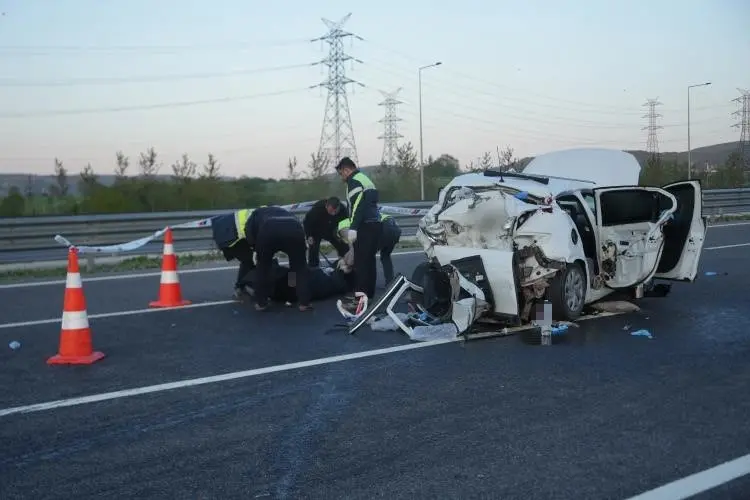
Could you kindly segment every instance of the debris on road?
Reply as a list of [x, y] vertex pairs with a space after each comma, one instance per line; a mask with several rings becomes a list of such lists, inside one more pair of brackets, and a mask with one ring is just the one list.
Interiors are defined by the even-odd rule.
[[653, 335], [647, 330], [645, 329], [642, 329], [631, 332], [631, 336], [641, 336], [646, 337], [650, 339], [653, 339]]
[[19, 349], [21, 346], [20, 342], [16, 341], [11, 341], [9, 344], [10, 349], [15, 350]]

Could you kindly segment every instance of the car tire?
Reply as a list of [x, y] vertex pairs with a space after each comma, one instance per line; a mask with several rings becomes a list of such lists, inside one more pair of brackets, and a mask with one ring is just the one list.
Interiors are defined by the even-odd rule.
[[[416, 285], [422, 287], [424, 286], [425, 276], [429, 267], [429, 262], [422, 262], [413, 271], [410, 281]], [[423, 294], [414, 290], [409, 290], [407, 300], [416, 304], [424, 305]]]
[[549, 294], [548, 297], [552, 304], [552, 311], [553, 319], [565, 321], [575, 321], [581, 316], [585, 303], [585, 299], [587, 290], [586, 277], [585, 273], [581, 265], [577, 263], [567, 264], [565, 269], [558, 273], [552, 281], [548, 290]]

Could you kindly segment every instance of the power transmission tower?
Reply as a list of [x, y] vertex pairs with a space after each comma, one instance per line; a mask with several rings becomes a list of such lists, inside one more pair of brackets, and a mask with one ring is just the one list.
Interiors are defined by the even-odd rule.
[[357, 153], [346, 88], [346, 84], [355, 84], [365, 86], [347, 77], [345, 63], [350, 60], [362, 63], [344, 52], [343, 40], [348, 37], [353, 37], [363, 41], [361, 37], [342, 30], [343, 25], [350, 19], [351, 12], [337, 22], [322, 18], [329, 30], [325, 36], [311, 40], [329, 43], [329, 52], [327, 57], [317, 63], [328, 66], [328, 78], [320, 84], [313, 86], [327, 89], [328, 93], [322, 126], [318, 154], [321, 158], [336, 164], [343, 156], [348, 156], [358, 164]]
[[396, 114], [396, 106], [403, 102], [395, 98], [402, 88], [389, 93], [380, 91], [386, 99], [378, 104], [385, 107], [385, 117], [378, 121], [384, 124], [384, 133], [377, 139], [383, 139], [384, 141], [381, 163], [387, 166], [393, 166], [397, 164], [398, 143], [398, 139], [404, 137], [398, 131], [398, 122], [402, 120]]
[[648, 119], [648, 124], [646, 127], [642, 127], [642, 130], [648, 130], [648, 134], [646, 150], [649, 154], [650, 159], [654, 160], [658, 160], [660, 156], [658, 141], [657, 130], [658, 130], [664, 127], [657, 125], [657, 119], [663, 116], [656, 112], [656, 106], [663, 104], [656, 99], [648, 99], [642, 106], [648, 106], [649, 110], [647, 114], [642, 116]]
[[733, 127], [741, 128], [740, 139], [739, 152], [744, 170], [750, 170], [750, 91], [746, 89], [738, 89], [742, 96], [732, 100], [738, 103], [739, 109], [732, 114], [740, 119]]

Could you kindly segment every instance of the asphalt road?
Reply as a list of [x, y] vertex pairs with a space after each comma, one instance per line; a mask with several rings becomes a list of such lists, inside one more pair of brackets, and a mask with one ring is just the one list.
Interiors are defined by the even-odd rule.
[[[710, 229], [698, 280], [693, 284], [676, 284], [668, 298], [642, 300], [640, 313], [584, 321], [571, 331], [569, 343], [550, 347], [527, 346], [514, 337], [440, 345], [279, 371], [196, 385], [0, 417], [0, 498], [99, 498], [109, 494], [121, 498], [421, 498], [623, 499], [750, 453], [749, 341], [748, 246], [731, 246], [750, 242], [750, 225]], [[48, 367], [44, 360], [57, 351], [59, 322], [2, 328], [2, 324], [60, 318], [63, 290], [60, 284], [0, 289], [0, 410], [14, 407], [410, 344], [400, 332], [372, 332], [368, 327], [353, 337], [335, 326], [339, 321], [332, 301], [320, 303], [311, 315], [281, 308], [263, 315], [238, 303], [91, 319], [95, 346], [108, 357], [90, 367]], [[89, 315], [143, 309], [157, 296], [158, 273], [146, 277], [84, 282]], [[181, 274], [184, 295], [195, 303], [228, 299], [234, 270]], [[750, 479], [743, 477], [697, 498], [744, 498], [750, 497]], [[409, 272], [422, 258], [414, 254], [396, 258], [397, 271]], [[655, 338], [633, 337], [630, 331], [646, 327]], [[16, 351], [7, 346], [12, 339], [22, 344]]]

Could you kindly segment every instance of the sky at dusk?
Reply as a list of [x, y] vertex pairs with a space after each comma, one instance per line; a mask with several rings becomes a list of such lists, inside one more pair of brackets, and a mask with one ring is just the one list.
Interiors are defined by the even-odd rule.
[[224, 174], [283, 178], [288, 158], [296, 156], [303, 165], [318, 148], [327, 91], [313, 87], [326, 79], [326, 66], [315, 63], [326, 57], [327, 46], [310, 40], [326, 33], [321, 16], [335, 21], [352, 12], [344, 28], [365, 40], [347, 39], [346, 52], [362, 62], [347, 63], [347, 76], [365, 85], [347, 88], [360, 164], [379, 164], [382, 152], [383, 93], [400, 89], [399, 132], [418, 148], [418, 67], [441, 60], [443, 65], [423, 71], [424, 156], [449, 153], [464, 163], [509, 144], [519, 157], [578, 146], [646, 149], [645, 100], [656, 97], [662, 102], [659, 137], [661, 151], [687, 150], [687, 85], [710, 81], [713, 85], [691, 89], [692, 148], [740, 139], [733, 115], [740, 88], [750, 89], [750, 4], [747, 0], [477, 1], [448, 2], [443, 0], [398, 2], [212, 0], [0, 0], [0, 164], [0, 171], [51, 174], [56, 156], [74, 173], [90, 162], [97, 173], [112, 174], [116, 150], [123, 150], [135, 164], [138, 153], [153, 145], [163, 162], [162, 173], [185, 152], [202, 164], [210, 151], [218, 157]]

